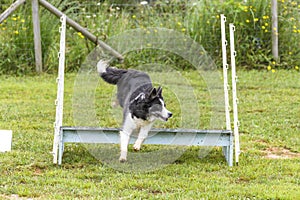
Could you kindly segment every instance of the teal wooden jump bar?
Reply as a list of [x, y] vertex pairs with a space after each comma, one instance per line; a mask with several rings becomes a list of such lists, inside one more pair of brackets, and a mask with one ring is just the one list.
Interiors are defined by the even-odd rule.
[[[233, 134], [231, 130], [207, 130], [185, 129], [153, 129], [149, 132], [149, 136], [145, 140], [144, 144], [152, 144], [182, 146], [219, 146], [223, 147], [223, 152], [226, 160], [229, 166], [232, 166], [233, 162]], [[61, 127], [60, 132], [58, 163], [60, 166], [62, 163], [62, 159], [64, 148], [64, 143], [88, 143], [119, 144], [119, 133], [120, 129], [115, 128], [71, 127]], [[133, 144], [136, 138], [134, 134], [131, 136], [130, 143]]]

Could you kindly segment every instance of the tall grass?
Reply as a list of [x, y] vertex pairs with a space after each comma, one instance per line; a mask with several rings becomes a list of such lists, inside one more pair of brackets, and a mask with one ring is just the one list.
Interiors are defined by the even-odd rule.
[[[300, 53], [299, 49], [300, 41], [300, 3], [292, 0], [279, 0], [279, 46], [280, 62], [274, 62], [271, 51], [271, 37], [272, 33], [271, 26], [271, 9], [269, 0], [255, 0], [241, 1], [228, 0], [221, 4], [219, 0], [186, 1], [188, 0], [157, 1], [149, 5], [140, 5], [136, 1], [112, 0], [99, 2], [82, 0], [78, 1], [73, 0], [67, 1], [51, 0], [50, 2], [66, 13], [70, 17], [88, 29], [100, 39], [105, 41], [109, 38], [130, 29], [153, 27], [160, 27], [173, 29], [189, 36], [202, 45], [219, 65], [221, 60], [220, 31], [220, 14], [225, 14], [228, 22], [236, 24], [236, 40], [238, 56], [238, 64], [247, 69], [269, 69], [282, 68], [289, 69], [294, 68], [299, 70], [300, 62]], [[0, 73], [27, 73], [34, 70], [34, 60], [33, 39], [30, 3], [20, 8], [0, 26], [0, 45], [1, 49], [0, 56]], [[59, 20], [44, 9], [40, 9], [43, 58], [44, 70], [49, 72], [56, 71], [57, 65], [57, 53], [59, 46]], [[68, 29], [67, 34], [67, 71], [77, 70], [94, 45], [81, 34]], [[156, 50], [152, 51], [133, 52], [125, 57], [130, 65], [143, 61], [147, 62], [151, 59], [161, 63], [168, 62], [175, 63], [178, 68], [187, 68], [186, 63], [179, 58], [167, 54], [162, 58]], [[1, 5], [3, 11], [13, 0], [4, 0], [6, 6]]]
[[298, 47], [300, 44], [300, 23], [296, 19], [300, 19], [300, 4], [295, 1], [279, 1], [279, 39], [280, 43], [279, 45], [280, 63], [274, 63], [271, 51], [272, 46], [271, 42], [272, 34], [271, 25], [272, 21], [271, 12], [271, 1], [267, 0], [251, 0], [246, 3], [239, 1], [228, 0], [221, 4], [220, 1], [203, 1], [190, 9], [192, 13], [185, 19], [188, 26], [189, 34], [198, 41], [216, 58], [221, 57], [220, 46], [220, 24], [219, 15], [223, 13], [227, 16], [227, 22], [234, 23], [236, 27], [236, 40], [239, 64], [245, 66], [245, 68], [254, 68], [259, 69], [264, 68], [269, 65], [273, 67], [291, 68], [299, 65], [300, 59], [300, 54]]

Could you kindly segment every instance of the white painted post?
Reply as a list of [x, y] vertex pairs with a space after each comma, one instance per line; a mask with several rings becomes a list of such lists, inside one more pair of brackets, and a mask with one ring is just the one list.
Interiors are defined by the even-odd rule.
[[236, 64], [235, 60], [236, 54], [234, 43], [235, 45], [234, 39], [234, 35], [235, 27], [233, 24], [229, 24], [230, 32], [230, 48], [231, 58], [232, 78], [232, 88], [233, 108], [233, 113], [234, 127], [234, 131], [235, 151], [235, 161], [237, 165], [239, 161], [240, 148], [239, 137], [239, 129], [238, 112], [238, 108], [237, 106], [238, 102], [236, 84], [237, 80], [236, 71]]
[[58, 86], [57, 91], [56, 108], [56, 112], [55, 125], [54, 132], [53, 153], [53, 157], [54, 155], [53, 162], [55, 164], [57, 164], [58, 158], [58, 146], [60, 138], [60, 129], [62, 125], [63, 119], [63, 111], [64, 91], [64, 78], [65, 58], [65, 47], [66, 27], [66, 17], [64, 14], [61, 18], [61, 22], [62, 24], [59, 30], [61, 34], [60, 39], [59, 63], [59, 66], [57, 82]]
[[221, 16], [221, 29], [222, 45], [222, 49], [223, 67], [223, 72], [224, 86], [224, 90], [225, 108], [226, 124], [226, 128], [227, 130], [231, 130], [230, 114], [229, 97], [228, 91], [229, 89], [227, 74], [228, 67], [227, 60], [227, 52], [226, 50], [227, 42], [225, 34], [226, 34], [225, 30], [225, 26], [226, 18], [222, 13]]

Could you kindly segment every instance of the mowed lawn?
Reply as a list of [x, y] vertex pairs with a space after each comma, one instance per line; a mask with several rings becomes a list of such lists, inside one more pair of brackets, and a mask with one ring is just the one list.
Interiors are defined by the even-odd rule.
[[[85, 146], [73, 144], [66, 144], [62, 166], [53, 165], [52, 160], [53, 126], [55, 117], [56, 75], [26, 76], [17, 77], [4, 75], [0, 76], [0, 129], [6, 129], [13, 130], [12, 152], [0, 153], [0, 199], [13, 199], [17, 198], [26, 199], [148, 199], [294, 199], [300, 198], [300, 72], [295, 70], [279, 70], [274, 73], [270, 71], [237, 71], [239, 79], [238, 86], [241, 153], [239, 166], [228, 167], [220, 148], [213, 148], [205, 158], [199, 158], [200, 147], [188, 147], [181, 157], [166, 166], [155, 170], [143, 172], [123, 172], [115, 169], [108, 164], [100, 161], [91, 155]], [[119, 126], [120, 119], [111, 119], [110, 104], [115, 88], [106, 84], [99, 84], [96, 97], [104, 96], [109, 100], [107, 106], [100, 107], [101, 113], [97, 113], [101, 122], [101, 126]], [[65, 91], [64, 125], [73, 125], [72, 100], [74, 81], [77, 74], [66, 74]], [[201, 100], [201, 91], [206, 91], [204, 85], [202, 90], [194, 93], [199, 98], [200, 106], [203, 110], [200, 114], [204, 120], [203, 127], [206, 128], [209, 117], [204, 114], [209, 112], [209, 105], [206, 95]], [[197, 72], [189, 71], [182, 73], [196, 88], [198, 80]], [[170, 102], [171, 93], [166, 90], [166, 100], [170, 110], [177, 109], [177, 101]], [[177, 122], [180, 118], [175, 116], [167, 125], [161, 126], [174, 127], [181, 124]], [[150, 151], [167, 147], [154, 146], [145, 146], [146, 150]], [[200, 121], [198, 129], [203, 126]]]

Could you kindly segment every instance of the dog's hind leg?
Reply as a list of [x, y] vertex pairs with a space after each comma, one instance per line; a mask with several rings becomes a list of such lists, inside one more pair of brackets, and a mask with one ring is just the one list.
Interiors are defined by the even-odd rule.
[[138, 137], [133, 147], [135, 151], [139, 151], [141, 148], [141, 146], [144, 141], [147, 137], [149, 132], [150, 131], [153, 124], [154, 123], [150, 123], [150, 124], [141, 127], [140, 130]]

